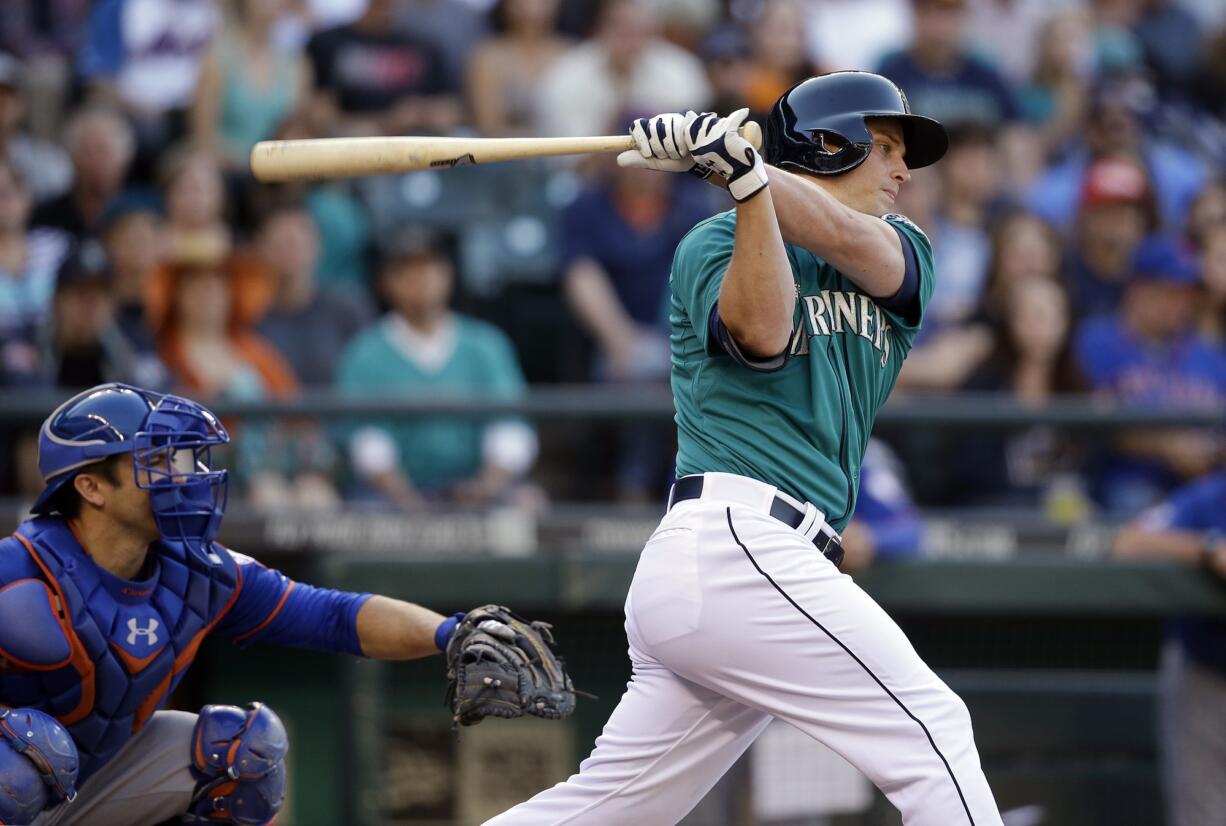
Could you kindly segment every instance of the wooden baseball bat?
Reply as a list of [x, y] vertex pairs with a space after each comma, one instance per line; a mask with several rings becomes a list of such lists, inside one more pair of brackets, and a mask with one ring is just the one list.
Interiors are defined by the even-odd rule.
[[[585, 137], [536, 138], [370, 137], [266, 141], [255, 144], [250, 157], [252, 172], [258, 180], [266, 182], [306, 181], [451, 168], [462, 165], [491, 163], [521, 159], [622, 151], [636, 147], [630, 135]], [[761, 127], [750, 121], [739, 131], [757, 148], [762, 147]]]

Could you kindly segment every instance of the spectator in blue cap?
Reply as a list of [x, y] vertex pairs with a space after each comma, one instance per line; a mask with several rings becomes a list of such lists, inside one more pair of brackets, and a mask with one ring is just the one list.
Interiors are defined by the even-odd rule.
[[34, 386], [85, 387], [109, 381], [137, 383], [149, 387], [163, 387], [167, 384], [164, 367], [152, 352], [127, 339], [115, 321], [112, 291], [113, 272], [102, 246], [92, 239], [77, 244], [57, 269], [49, 322], [40, 326], [31, 341], [36, 357], [26, 365], [7, 370], [2, 382]]
[[[1137, 250], [1119, 313], [1086, 321], [1078, 334], [1077, 349], [1082, 368], [1095, 391], [1120, 402], [1139, 405], [1178, 407], [1214, 406], [1226, 403], [1226, 350], [1201, 336], [1195, 325], [1197, 303], [1201, 297], [1200, 269], [1190, 248], [1172, 237], [1156, 236], [1146, 239]], [[1207, 473], [1221, 442], [1222, 433], [1198, 428], [1142, 428], [1124, 432], [1115, 440], [1098, 477], [1096, 494], [1112, 513], [1132, 513], [1151, 505], [1179, 483]]]

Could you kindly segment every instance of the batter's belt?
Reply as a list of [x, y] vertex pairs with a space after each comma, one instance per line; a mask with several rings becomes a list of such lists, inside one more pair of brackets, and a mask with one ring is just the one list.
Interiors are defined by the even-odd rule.
[[[706, 498], [720, 499], [729, 498], [741, 504], [752, 506], [760, 500], [761, 508], [773, 518], [802, 533], [838, 568], [844, 556], [840, 536], [824, 519], [822, 513], [809, 503], [799, 503], [765, 483], [745, 477], [722, 473], [688, 475], [678, 479], [671, 489], [668, 504], [669, 510], [682, 501]], [[751, 492], [749, 496], [740, 495], [728, 496], [729, 493], [743, 494], [746, 490]], [[764, 492], [765, 497], [757, 495]]]

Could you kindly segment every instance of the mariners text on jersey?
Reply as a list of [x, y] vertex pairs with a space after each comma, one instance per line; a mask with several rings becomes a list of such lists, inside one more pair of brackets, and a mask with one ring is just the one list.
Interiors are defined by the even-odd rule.
[[678, 433], [677, 473], [727, 472], [762, 480], [818, 507], [835, 530], [841, 530], [855, 507], [862, 456], [877, 412], [888, 397], [918, 329], [935, 277], [930, 243], [921, 230], [900, 214], [882, 218], [896, 230], [917, 280], [917, 299], [905, 309], [894, 310], [890, 301], [875, 301], [834, 267], [809, 250], [785, 244], [797, 291], [793, 340], [787, 357], [760, 364], [743, 363], [724, 350], [715, 323], [720, 289], [735, 242], [735, 213], [727, 212], [697, 225], [678, 246], [670, 281], [669, 313], [673, 387]]
[[833, 334], [847, 334], [858, 335], [873, 343], [873, 347], [881, 353], [879, 365], [884, 368], [887, 364], [892, 351], [891, 338], [892, 327], [882, 311], [871, 298], [861, 292], [847, 291], [834, 291], [827, 289], [817, 294], [800, 296], [804, 314], [803, 320], [808, 334], [795, 337], [791, 352], [791, 356], [808, 355], [810, 350], [809, 338], [813, 336], [829, 336]]

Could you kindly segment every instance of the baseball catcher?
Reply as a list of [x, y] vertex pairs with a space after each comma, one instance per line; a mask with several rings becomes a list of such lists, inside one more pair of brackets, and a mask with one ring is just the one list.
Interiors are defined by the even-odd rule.
[[575, 698], [561, 661], [553, 654], [548, 626], [523, 621], [505, 608], [489, 606], [447, 618], [421, 606], [378, 595], [342, 592], [300, 583], [214, 541], [226, 503], [227, 473], [211, 466], [211, 451], [230, 440], [215, 414], [191, 400], [110, 382], [66, 400], [42, 423], [38, 463], [46, 485], [31, 511], [36, 515], [0, 542], [0, 824], [139, 826], [172, 822], [270, 824], [284, 802], [287, 731], [275, 712], [263, 703], [206, 706], [197, 714], [159, 710], [191, 664], [204, 637], [221, 634], [242, 647], [259, 641], [389, 660], [410, 659], [446, 651], [454, 716], [463, 724], [526, 713], [557, 719], [572, 712]]

